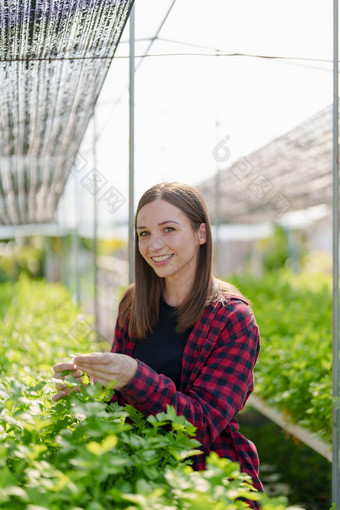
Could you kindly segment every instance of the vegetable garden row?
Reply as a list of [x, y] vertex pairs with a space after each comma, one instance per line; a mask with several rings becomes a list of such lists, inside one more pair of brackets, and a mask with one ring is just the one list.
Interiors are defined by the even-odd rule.
[[260, 279], [245, 277], [233, 278], [233, 282], [250, 298], [261, 335], [261, 353], [255, 373], [255, 383], [256, 393], [275, 407], [281, 410], [295, 422], [308, 429], [322, 440], [331, 444], [332, 426], [332, 275], [310, 274], [298, 274], [282, 271], [271, 273]]
[[[154, 417], [146, 418], [129, 406], [108, 405], [109, 391], [104, 391], [97, 385], [84, 386], [83, 390], [57, 403], [51, 400], [54, 389], [51, 366], [55, 363], [69, 357], [75, 352], [98, 350], [89, 318], [80, 315], [67, 291], [60, 285], [21, 278], [17, 283], [0, 285], [0, 371], [0, 507], [5, 510], [77, 510], [132, 509], [165, 510], [180, 509], [201, 510], [206, 509], [227, 510], [247, 508], [247, 504], [238, 498], [259, 499], [264, 510], [288, 508], [285, 498], [272, 498], [252, 492], [247, 476], [239, 472], [237, 464], [210, 455], [207, 471], [195, 472], [190, 468], [190, 459], [200, 447], [194, 436], [194, 427], [183, 418], [176, 416], [172, 408]], [[252, 301], [254, 312], [261, 331], [262, 349], [256, 372], [256, 391], [270, 402], [292, 413], [295, 419], [328, 440], [330, 436], [331, 388], [331, 304], [330, 282], [325, 278], [292, 277], [286, 274], [266, 277], [258, 281], [248, 278], [233, 280]], [[107, 350], [108, 344], [99, 347]]]

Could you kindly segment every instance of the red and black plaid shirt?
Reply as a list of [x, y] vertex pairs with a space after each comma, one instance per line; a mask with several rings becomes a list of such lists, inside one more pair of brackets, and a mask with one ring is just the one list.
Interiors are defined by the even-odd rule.
[[[243, 407], [254, 386], [253, 370], [259, 354], [260, 338], [257, 324], [250, 306], [238, 296], [231, 296], [226, 304], [213, 303], [206, 307], [201, 318], [194, 326], [189, 337], [183, 353], [180, 391], [176, 390], [175, 384], [169, 377], [159, 374], [138, 359], [137, 373], [129, 384], [117, 391], [115, 399], [121, 404], [129, 403], [145, 415], [153, 415], [166, 410], [166, 404], [173, 405], [178, 415], [183, 415], [197, 428], [196, 438], [202, 445], [203, 454], [194, 457], [194, 469], [200, 470], [205, 468], [204, 457], [213, 450], [221, 457], [226, 457], [240, 464], [242, 471], [247, 473], [252, 477], [254, 485], [258, 490], [263, 490], [259, 477], [259, 461], [255, 445], [240, 434], [236, 415]], [[123, 353], [133, 357], [135, 342], [127, 333], [127, 324], [122, 328], [118, 314], [112, 348], [112, 352]]]

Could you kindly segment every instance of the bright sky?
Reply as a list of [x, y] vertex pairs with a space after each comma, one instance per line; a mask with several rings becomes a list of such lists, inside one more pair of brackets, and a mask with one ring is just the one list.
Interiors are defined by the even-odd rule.
[[[306, 60], [278, 60], [248, 57], [180, 56], [155, 56], [144, 59], [135, 76], [135, 203], [149, 186], [164, 180], [178, 180], [196, 185], [239, 158], [261, 147], [300, 123], [332, 102], [332, 63]], [[227, 52], [314, 59], [332, 60], [332, 0], [177, 0], [159, 35], [160, 38], [209, 47]], [[117, 58], [128, 54], [129, 21], [98, 101], [97, 114], [97, 169], [106, 180], [101, 194], [109, 193], [111, 189], [118, 190], [124, 200], [128, 195], [128, 59]], [[136, 0], [136, 39], [153, 37], [173, 0]], [[171, 53], [215, 53], [215, 51], [176, 43], [156, 41], [151, 49], [150, 54]], [[108, 204], [103, 198], [99, 200], [100, 223], [112, 225], [127, 217], [127, 199], [118, 210], [110, 213]], [[90, 126], [79, 154], [88, 163], [78, 176], [78, 180], [93, 168], [92, 153], [92, 126]], [[84, 222], [92, 218], [91, 193], [80, 183], [78, 209]], [[214, 157], [214, 146], [224, 138], [231, 156], [220, 168]], [[73, 218], [71, 210], [74, 199], [71, 179], [66, 217]], [[144, 54], [149, 42], [136, 42], [136, 55]]]

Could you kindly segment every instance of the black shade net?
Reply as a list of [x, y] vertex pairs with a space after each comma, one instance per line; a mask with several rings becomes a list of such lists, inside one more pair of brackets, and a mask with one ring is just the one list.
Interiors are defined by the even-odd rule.
[[63, 191], [87, 127], [132, 6], [134, 0], [0, 0], [0, 225], [11, 225], [55, 221], [58, 202]]
[[[332, 174], [332, 110], [334, 106], [330, 105], [291, 130], [262, 147], [231, 164], [221, 169], [218, 174], [201, 183], [198, 187], [205, 197], [212, 222], [227, 224], [236, 223], [248, 223], [277, 222], [285, 215], [291, 212], [322, 205], [331, 206], [333, 189]], [[223, 139], [221, 156], [218, 160], [218, 150], [215, 156], [218, 162], [223, 162]]]

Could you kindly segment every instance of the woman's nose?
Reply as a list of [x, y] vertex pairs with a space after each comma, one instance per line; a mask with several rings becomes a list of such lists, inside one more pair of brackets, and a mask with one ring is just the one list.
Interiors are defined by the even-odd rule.
[[164, 243], [161, 235], [152, 235], [150, 240], [149, 247], [150, 250], [157, 250], [163, 247]]

